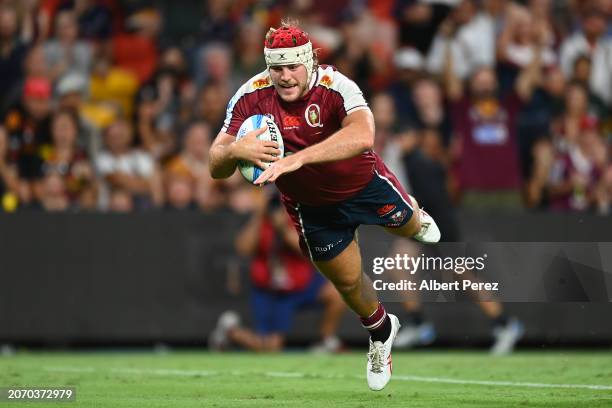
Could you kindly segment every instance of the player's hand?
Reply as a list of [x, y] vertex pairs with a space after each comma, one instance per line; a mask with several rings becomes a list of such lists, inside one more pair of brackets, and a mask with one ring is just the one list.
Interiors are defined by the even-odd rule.
[[297, 170], [302, 167], [303, 164], [298, 154], [295, 154], [285, 157], [269, 166], [255, 181], [254, 184], [258, 185], [262, 185], [266, 183], [272, 183], [276, 181], [279, 177], [283, 175]]
[[279, 160], [280, 151], [278, 147], [278, 143], [271, 141], [263, 141], [256, 138], [267, 130], [267, 126], [263, 127], [249, 132], [242, 138], [232, 143], [232, 153], [235, 158], [242, 160], [250, 161], [262, 169], [266, 168], [267, 164]]

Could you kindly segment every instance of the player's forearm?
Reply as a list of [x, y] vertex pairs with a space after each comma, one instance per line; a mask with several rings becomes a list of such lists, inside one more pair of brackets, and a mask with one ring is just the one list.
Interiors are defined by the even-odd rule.
[[303, 165], [328, 162], [342, 160], [354, 157], [368, 150], [372, 149], [374, 142], [374, 125], [369, 121], [362, 123], [354, 123], [343, 128], [328, 138], [297, 153]]
[[230, 177], [235, 171], [237, 164], [237, 159], [233, 156], [231, 143], [227, 145], [218, 145], [211, 148], [209, 155], [209, 169], [211, 176], [215, 179], [221, 179]]

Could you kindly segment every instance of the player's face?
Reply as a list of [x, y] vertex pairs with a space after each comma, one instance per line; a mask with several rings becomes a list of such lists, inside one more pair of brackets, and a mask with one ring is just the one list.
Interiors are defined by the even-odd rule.
[[279, 96], [286, 102], [292, 102], [297, 100], [307, 93], [308, 89], [308, 74], [305, 66], [301, 64], [294, 64], [296, 65], [273, 66], [269, 69], [272, 81]]

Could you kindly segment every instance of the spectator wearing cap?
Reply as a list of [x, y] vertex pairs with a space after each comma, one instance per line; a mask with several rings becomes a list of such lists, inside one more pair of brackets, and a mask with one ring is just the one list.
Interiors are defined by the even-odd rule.
[[11, 7], [4, 5], [0, 5], [0, 91], [0, 117], [4, 117], [9, 108], [19, 100], [24, 76], [22, 67], [27, 54], [27, 45], [21, 42], [18, 36], [18, 27], [16, 11]]
[[51, 83], [45, 78], [28, 78], [25, 82], [21, 101], [9, 110], [3, 121], [5, 127], [9, 135], [9, 141], [11, 160], [17, 163], [20, 177], [23, 183], [20, 189], [20, 200], [25, 203], [31, 202], [32, 198], [31, 182], [41, 176], [40, 169], [41, 163], [38, 153], [40, 146], [50, 142]]
[[160, 173], [154, 160], [147, 152], [132, 147], [133, 137], [133, 132], [129, 123], [123, 119], [117, 119], [104, 131], [105, 150], [100, 153], [96, 159], [96, 166], [98, 173], [103, 179], [100, 196], [100, 206], [104, 209], [108, 209], [110, 193], [116, 190], [123, 190], [129, 192], [134, 202], [134, 207], [138, 209], [144, 209], [161, 206], [163, 201], [163, 187]]
[[564, 40], [561, 46], [560, 58], [561, 66], [566, 77], [570, 78], [574, 76], [572, 71], [576, 60], [583, 55], [589, 56], [591, 62], [590, 79], [589, 84], [591, 90], [608, 104], [608, 106], [612, 105], [612, 38], [605, 36], [608, 23], [605, 12], [595, 8], [587, 9], [582, 17], [582, 29]]
[[44, 51], [46, 62], [50, 70], [50, 75], [52, 79], [56, 79], [70, 72], [83, 76], [87, 76], [91, 67], [93, 50], [91, 45], [87, 41], [79, 40], [78, 25], [75, 13], [66, 9], [57, 14], [55, 20], [55, 33], [54, 38], [44, 43]]

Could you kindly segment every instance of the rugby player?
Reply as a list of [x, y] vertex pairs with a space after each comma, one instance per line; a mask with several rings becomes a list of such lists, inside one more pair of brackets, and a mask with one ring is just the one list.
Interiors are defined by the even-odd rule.
[[[361, 91], [355, 83], [331, 66], [319, 65], [308, 34], [293, 23], [283, 23], [279, 29], [270, 29], [265, 37], [264, 52], [267, 69], [246, 82], [229, 102], [225, 121], [210, 150], [210, 171], [213, 178], [227, 178], [233, 174], [239, 160], [247, 160], [262, 168], [271, 163], [255, 182], [260, 185], [275, 182], [282, 195], [282, 201], [299, 234], [301, 248], [321, 273], [332, 282], [347, 304], [359, 317], [364, 328], [369, 331], [370, 336], [366, 375], [371, 390], [382, 390], [390, 380], [392, 369], [391, 348], [400, 325], [396, 316], [387, 313], [380, 302], [369, 278], [362, 271], [361, 256], [355, 233], [360, 224], [377, 225], [398, 236], [414, 238], [422, 242], [434, 243], [440, 240], [440, 231], [434, 221], [403, 188], [378, 155], [372, 151], [374, 140], [374, 119]], [[280, 154], [277, 143], [256, 139], [266, 128], [254, 130], [237, 141], [235, 137], [244, 120], [255, 114], [271, 115], [280, 128], [285, 146], [285, 158], [276, 157]]]

